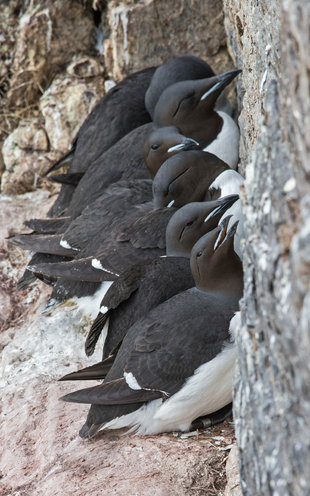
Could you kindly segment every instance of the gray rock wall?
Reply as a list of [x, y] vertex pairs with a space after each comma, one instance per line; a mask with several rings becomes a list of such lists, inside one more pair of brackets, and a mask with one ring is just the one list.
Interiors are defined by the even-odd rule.
[[234, 415], [238, 442], [243, 493], [248, 496], [261, 495], [297, 496], [309, 494], [310, 482], [310, 377], [309, 372], [310, 234], [309, 148], [310, 144], [309, 113], [309, 3], [302, 0], [260, 1], [225, 0], [226, 25], [230, 46], [237, 65], [243, 69], [239, 90], [241, 141], [241, 168], [245, 171], [246, 179], [243, 197], [245, 220], [244, 264], [245, 276], [245, 294], [241, 303], [242, 315], [242, 327], [237, 335], [239, 372], [235, 385]]

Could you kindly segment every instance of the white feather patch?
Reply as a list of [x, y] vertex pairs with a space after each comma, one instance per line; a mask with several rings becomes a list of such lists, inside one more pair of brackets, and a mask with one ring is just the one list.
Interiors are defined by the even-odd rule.
[[136, 379], [131, 372], [124, 372], [124, 377], [129, 387], [134, 390], [140, 390], [142, 389], [140, 385], [138, 383]]
[[172, 207], [175, 202], [175, 200], [172, 200], [172, 202], [171, 200], [167, 206], [168, 209], [169, 207], [170, 209], [171, 205]]
[[188, 429], [193, 420], [201, 416], [207, 415], [220, 409], [232, 401], [232, 382], [235, 369], [236, 357], [236, 349], [234, 344], [229, 343], [224, 346], [222, 351], [212, 360], [202, 365], [196, 369], [194, 375], [188, 379], [183, 387], [169, 399], [165, 401], [155, 414], [154, 419], [160, 423], [164, 422], [168, 425], [180, 426], [188, 425]]
[[103, 281], [97, 291], [93, 295], [81, 297], [72, 298], [72, 300], [76, 302], [80, 310], [85, 314], [89, 315], [90, 318], [94, 319], [98, 313], [98, 309], [103, 298], [109, 288], [114, 281]]
[[162, 432], [181, 431], [186, 431], [190, 428], [192, 421], [199, 417], [210, 414], [229, 404], [232, 400], [232, 382], [235, 368], [236, 356], [236, 347], [231, 343], [227, 343], [219, 354], [212, 360], [202, 365], [196, 369], [194, 375], [187, 380], [181, 390], [163, 402], [159, 399], [148, 402], [134, 412], [115, 419], [103, 425], [101, 429], [118, 429], [126, 427], [140, 435], [151, 434], [157, 434]]
[[61, 246], [66, 249], [71, 249], [76, 251], [80, 251], [76, 248], [71, 247], [67, 241], [62, 239], [60, 242], [60, 246]]
[[103, 305], [103, 306], [100, 307], [100, 313], [104, 314], [108, 312], [109, 308]]
[[225, 112], [217, 111], [218, 115], [222, 118], [223, 122], [222, 128], [216, 139], [211, 142], [204, 150], [215, 155], [226, 163], [235, 170], [239, 160], [239, 139], [240, 135], [238, 126], [232, 118]]
[[93, 260], [92, 258], [91, 264], [93, 267], [99, 270], [101, 270], [117, 276], [120, 275], [110, 270], [103, 267], [99, 259], [94, 258]]
[[233, 170], [226, 170], [219, 174], [210, 186], [209, 189], [221, 189], [221, 198], [228, 195], [235, 194], [239, 194], [241, 185], [244, 181], [244, 179], [237, 171]]

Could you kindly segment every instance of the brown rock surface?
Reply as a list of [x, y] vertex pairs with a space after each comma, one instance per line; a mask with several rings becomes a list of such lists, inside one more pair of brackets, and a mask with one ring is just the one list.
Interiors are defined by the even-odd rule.
[[226, 49], [226, 34], [224, 30], [222, 4], [216, 0], [210, 0], [202, 2], [198, 0], [187, 0], [180, 2], [168, 2], [164, 0], [145, 0], [137, 3], [131, 0], [121, 1], [112, 1], [108, 2], [107, 13], [111, 35], [105, 42], [106, 58], [106, 66], [115, 79], [147, 66], [156, 65], [173, 56], [188, 53], [200, 56], [210, 63], [215, 70], [220, 72], [231, 67], [231, 60]]
[[[42, 96], [40, 100], [39, 107], [45, 122], [44, 126], [49, 139], [51, 149], [66, 152], [69, 146], [85, 119], [99, 99], [103, 96], [103, 68], [93, 59], [84, 59], [73, 62], [67, 69], [68, 74], [55, 79], [49, 88]], [[83, 79], [74, 76], [78, 75], [83, 74]], [[99, 74], [91, 75], [96, 72]], [[93, 79], [88, 80], [89, 77]]]
[[5, 168], [2, 179], [2, 190], [4, 194], [19, 194], [33, 190], [37, 187], [44, 187], [55, 192], [55, 185], [43, 177], [53, 162], [57, 160], [68, 148], [85, 119], [104, 92], [103, 68], [97, 60], [85, 57], [74, 60], [67, 69], [67, 73], [56, 77], [48, 89], [42, 96], [39, 103], [40, 113], [35, 117], [26, 121], [22, 120], [17, 128], [8, 136], [3, 145], [2, 152]]
[[75, 54], [82, 52], [89, 52], [93, 46], [92, 35], [94, 28], [91, 12], [83, 7], [81, 2], [74, 0], [68, 3], [60, 1], [41, 0], [33, 5], [32, 1], [20, 17], [17, 37], [8, 98], [9, 102], [15, 106], [23, 106], [32, 104], [44, 90], [56, 73], [63, 69]]

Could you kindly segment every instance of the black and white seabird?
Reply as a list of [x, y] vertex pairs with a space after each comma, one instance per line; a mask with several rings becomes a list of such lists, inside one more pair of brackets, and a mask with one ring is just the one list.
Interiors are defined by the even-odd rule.
[[169, 299], [151, 311], [148, 316], [137, 321], [128, 331], [103, 384], [68, 394], [62, 399], [66, 401], [92, 404], [85, 424], [79, 433], [83, 437], [93, 437], [99, 430], [127, 428], [139, 434], [154, 434], [177, 430], [186, 431], [190, 429], [196, 418], [212, 414], [229, 404], [232, 399], [232, 380], [235, 366], [236, 352], [230, 332], [234, 324], [233, 317], [238, 308], [238, 301], [242, 294], [243, 283], [242, 264], [233, 249], [233, 237], [235, 225], [230, 232], [226, 232], [221, 242], [217, 243], [218, 236], [223, 230], [220, 226], [203, 237], [193, 249], [191, 258], [194, 277], [197, 285], [203, 289], [192, 288]]
[[151, 118], [145, 106], [144, 96], [156, 68], [152, 67], [140, 71], [129, 76], [112, 88], [108, 92], [97, 104], [82, 125], [67, 154], [63, 157], [50, 168], [49, 172], [71, 161], [67, 178], [71, 184], [64, 184], [53, 206], [49, 211], [48, 216], [59, 216], [68, 207], [75, 189], [75, 184], [92, 163], [119, 140], [135, 128], [151, 121]]
[[[229, 195], [214, 201], [198, 202], [192, 202], [178, 209], [173, 215], [168, 223], [166, 230], [166, 252], [167, 256], [182, 257], [190, 257], [191, 250], [194, 244], [205, 234], [215, 228], [218, 224], [225, 216], [226, 210], [230, 211], [232, 206], [238, 201], [239, 195]], [[234, 222], [239, 219], [235, 218]]]
[[162, 93], [155, 108], [153, 122], [159, 126], [176, 126], [182, 134], [196, 140], [202, 145], [204, 150], [215, 154], [233, 168], [237, 167], [239, 155], [239, 131], [238, 127], [234, 121], [227, 113], [214, 109], [216, 100], [223, 90], [241, 71], [239, 70], [232, 70], [211, 78], [193, 81], [184, 81], [176, 83], [170, 86]]
[[[152, 178], [145, 165], [143, 157], [143, 146], [145, 141], [153, 127], [152, 123], [148, 123], [132, 131], [107, 150], [94, 162], [90, 166], [76, 187], [68, 186], [74, 190], [68, 207], [65, 214], [67, 219], [61, 223], [60, 231], [63, 232], [70, 224], [72, 220], [79, 216], [85, 207], [101, 196], [105, 189], [114, 183], [123, 180], [148, 179]], [[10, 240], [10, 241], [24, 248], [36, 251], [34, 245], [37, 241], [41, 244], [41, 248], [44, 252], [48, 251], [48, 244], [51, 249], [54, 242], [58, 253], [70, 258], [75, 255], [67, 251], [61, 251], [57, 244], [59, 240], [55, 237], [50, 240], [50, 246], [48, 239], [35, 239], [31, 240], [31, 236], [25, 237], [21, 235]], [[36, 279], [33, 273], [27, 269], [18, 284], [21, 289], [23, 289]], [[55, 202], [56, 207], [49, 211], [48, 215], [53, 216], [64, 214], [62, 200], [60, 197], [60, 203]], [[39, 254], [34, 254], [35, 258], [30, 261], [30, 265], [46, 262], [44, 256]], [[42, 247], [46, 245], [46, 250]]]
[[[161, 207], [153, 211], [153, 204], [145, 204], [142, 215], [136, 213], [120, 225], [114, 228], [107, 239], [104, 230], [100, 239], [95, 237], [88, 244], [87, 248], [79, 253], [75, 260], [56, 264], [42, 264], [28, 267], [34, 272], [49, 277], [63, 277], [69, 279], [97, 282], [111, 280], [115, 280], [122, 271], [144, 259], [163, 255], [166, 246], [165, 235], [167, 224], [174, 211], [174, 207], [180, 207], [192, 201], [204, 201], [233, 194], [238, 196], [240, 184], [244, 181], [242, 176], [230, 168], [222, 161], [212, 154], [196, 151], [179, 152], [165, 162], [158, 172], [153, 183], [154, 203], [155, 207]], [[94, 247], [99, 244], [100, 248], [94, 256]], [[68, 245], [68, 254], [72, 256], [72, 248]], [[173, 207], [170, 215], [168, 210]], [[31, 245], [34, 250], [36, 245]]]
[[180, 151], [184, 151], [196, 149], [200, 149], [201, 148], [198, 142], [181, 134], [176, 127], [172, 126], [168, 127], [155, 128], [151, 131], [145, 142], [143, 151], [145, 163], [153, 178], [154, 178], [161, 165], [169, 158]]
[[71, 145], [70, 151], [62, 158], [51, 167], [50, 171], [71, 161], [70, 172], [73, 173], [85, 172], [90, 164], [94, 162], [99, 156], [132, 130], [152, 120], [145, 106], [145, 94], [149, 86], [156, 69], [156, 67], [150, 67], [134, 73], [130, 75], [118, 83], [107, 92], [96, 105], [83, 123]]
[[[215, 76], [215, 74], [210, 66], [205, 61], [198, 57], [190, 55], [183, 55], [170, 59], [157, 68], [154, 73], [148, 89], [145, 96], [145, 103], [148, 111], [152, 118], [154, 117], [154, 109], [159, 98], [164, 89], [173, 84], [179, 81], [202, 79]], [[232, 109], [224, 94], [221, 94], [217, 101], [216, 107], [230, 114], [232, 113]]]
[[96, 343], [103, 328], [108, 320], [108, 328], [103, 349], [103, 360], [111, 354], [115, 354], [129, 328], [138, 320], [148, 314], [150, 310], [176, 294], [194, 286], [194, 280], [191, 272], [189, 260], [183, 257], [162, 257], [146, 261], [132, 266], [122, 273], [118, 279], [111, 285], [100, 304], [100, 310], [90, 329], [85, 345], [86, 354], [91, 355], [95, 348]]
[[153, 190], [154, 206], [158, 208], [163, 206], [174, 207], [178, 208], [188, 203], [194, 202], [207, 201], [232, 194], [239, 194], [240, 186], [244, 182], [244, 178], [236, 171], [232, 169], [224, 162], [216, 156], [207, 152], [192, 150], [193, 151], [181, 152], [171, 157], [161, 166], [156, 175], [153, 182]]
[[[78, 205], [78, 213], [81, 209], [80, 204], [86, 206], [78, 217], [75, 210], [72, 206], [72, 216], [43, 219], [34, 219], [27, 222], [28, 227], [34, 227], [35, 234], [62, 233], [59, 237], [46, 238], [29, 235], [21, 235], [14, 237], [10, 241], [26, 249], [34, 250], [39, 249], [45, 253], [54, 253], [53, 246], [56, 250], [56, 254], [71, 258], [75, 255], [71, 249], [79, 249], [85, 246], [85, 240], [89, 241], [93, 236], [93, 230], [102, 231], [107, 222], [114, 214], [116, 209], [118, 213], [123, 209], [125, 216], [127, 209], [123, 199], [113, 206], [109, 203], [110, 214], [106, 212], [105, 204], [107, 196], [111, 199], [112, 194], [116, 197], [119, 186], [125, 187], [126, 180], [131, 189], [131, 193], [142, 184], [148, 180], [134, 179], [136, 173], [132, 174], [133, 179], [122, 180], [118, 181], [115, 173], [101, 180], [99, 171], [95, 167], [95, 174], [99, 176], [98, 183], [103, 187], [103, 192], [92, 189], [91, 175], [83, 181], [78, 189], [76, 204]], [[186, 150], [198, 146], [195, 141], [184, 137], [173, 127], [157, 129], [155, 132], [151, 125], [145, 132], [143, 125], [140, 131], [136, 133], [138, 137], [135, 142], [141, 144], [141, 138], [147, 136], [147, 143], [144, 149], [154, 168], [158, 169], [167, 157], [179, 151], [179, 144]], [[103, 159], [103, 167], [114, 163], [113, 158], [114, 156], [116, 164], [121, 160], [125, 166], [134, 164], [145, 169], [141, 153], [129, 155], [123, 152], [129, 152], [131, 146], [127, 139], [121, 140], [118, 151], [112, 147], [112, 153], [107, 154], [106, 160]], [[34, 272], [26, 270], [18, 284], [22, 289], [35, 279]], [[48, 262], [43, 255], [37, 253], [32, 258], [29, 265], [39, 264]], [[130, 176], [129, 170], [116, 170], [116, 174], [125, 175], [126, 177]], [[141, 202], [135, 195], [132, 203], [139, 203], [146, 200], [141, 198]], [[156, 151], [150, 148], [155, 144]], [[84, 194], [85, 188], [89, 196]], [[110, 177], [112, 184], [108, 185]], [[83, 184], [88, 181], [87, 187]], [[145, 170], [145, 175], [150, 176]], [[34, 247], [39, 243], [39, 248]], [[93, 202], [91, 196], [93, 190]], [[140, 175], [144, 176], [143, 170]], [[88, 202], [92, 205], [87, 207]], [[61, 247], [57, 245], [61, 242]], [[117, 217], [114, 222], [118, 221]]]
[[[93, 181], [93, 175], [88, 171], [77, 188], [76, 195], [76, 208], [71, 207], [71, 216], [67, 216], [63, 222], [58, 218], [60, 236], [54, 233], [53, 237], [33, 235], [22, 235], [16, 236], [9, 241], [20, 246], [25, 249], [72, 258], [76, 255], [76, 250], [83, 248], [83, 241], [89, 243], [93, 236], [94, 230], [100, 230], [103, 237], [105, 233], [104, 228], [114, 215], [115, 209], [119, 212], [124, 209], [124, 217], [127, 213], [127, 209], [123, 199], [112, 208], [111, 203], [111, 195], [116, 193], [119, 185], [124, 185], [126, 181], [118, 178], [131, 176], [133, 179], [127, 179], [128, 184], [133, 185], [133, 181], [144, 183], [139, 178], [139, 171], [135, 172], [130, 176], [130, 165], [134, 165], [139, 169], [143, 167], [141, 172], [142, 178], [145, 174], [149, 177], [143, 162], [142, 153], [133, 151], [131, 157], [127, 155], [131, 148], [132, 140], [128, 140], [132, 134], [138, 137], [133, 141], [141, 144], [141, 139], [147, 137], [147, 144], [144, 150], [149, 150], [147, 154], [154, 167], [158, 168], [168, 155], [173, 155], [179, 151], [179, 144], [184, 149], [189, 149], [197, 146], [195, 142], [180, 135], [175, 128], [163, 128], [154, 132], [151, 125], [146, 130], [143, 125], [139, 130], [135, 130], [113, 147], [104, 155], [103, 168], [115, 163], [114, 170], [105, 174], [103, 179], [99, 169], [95, 164], [94, 175], [97, 181]], [[24, 288], [35, 279], [34, 272], [26, 270], [18, 285]], [[29, 265], [41, 264], [47, 262], [42, 255], [35, 254]], [[47, 230], [54, 219], [47, 219], [46, 224], [38, 219], [33, 222], [44, 228], [47, 224]], [[106, 197], [110, 198], [109, 204], [110, 214], [105, 214]], [[158, 145], [159, 150], [150, 151], [153, 144]], [[89, 203], [92, 205], [83, 210], [81, 206]], [[119, 220], [115, 212], [114, 224]], [[148, 139], [151, 131], [152, 140]]]
[[149, 203], [152, 198], [152, 181], [148, 179], [137, 180], [126, 180], [113, 183], [110, 187], [105, 189], [101, 196], [84, 209], [81, 215], [71, 222], [66, 230], [62, 233], [64, 225], [60, 230], [60, 234], [49, 235], [18, 235], [11, 239], [10, 242], [18, 245], [25, 249], [30, 249], [41, 253], [58, 254], [69, 257], [74, 257], [81, 250], [91, 245], [92, 239], [97, 235], [97, 241], [94, 242], [94, 254], [100, 244], [100, 238], [106, 239], [113, 228], [135, 212], [139, 212], [148, 201]]
[[187, 79], [205, 78], [214, 75], [212, 69], [203, 60], [193, 56], [179, 56], [165, 63], [156, 74], [154, 67], [142, 70], [129, 76], [112, 88], [99, 102], [84, 122], [71, 146], [71, 150], [50, 169], [51, 170], [72, 160], [67, 177], [57, 177], [58, 181], [69, 184], [63, 186], [59, 195], [49, 214], [50, 216], [59, 215], [68, 205], [74, 191], [74, 187], [91, 164], [98, 159], [107, 150], [132, 130], [152, 120], [143, 101], [148, 88], [147, 105], [152, 114], [161, 92], [170, 85], [180, 80]]
[[[177, 92], [174, 91], [174, 85], [166, 89], [161, 96], [156, 106], [154, 121], [158, 126], [176, 126], [184, 136], [194, 139], [204, 145], [215, 141], [217, 134], [222, 130], [224, 145], [218, 138], [219, 150], [230, 148], [227, 158], [228, 165], [232, 165], [232, 158], [234, 154], [234, 149], [238, 147], [239, 133], [238, 128], [232, 119], [226, 115], [221, 117], [213, 109], [215, 101], [223, 89], [240, 71], [230, 71], [219, 76], [205, 80], [189, 81], [177, 83]], [[80, 213], [82, 208], [94, 200], [107, 185], [118, 180], [131, 177], [147, 177], [142, 154], [143, 146], [152, 128], [152, 124], [146, 124], [133, 130], [96, 159], [88, 169], [76, 188], [66, 214], [74, 217]], [[185, 103], [188, 99], [183, 95], [188, 93], [188, 88], [191, 84], [199, 85], [195, 94], [199, 100], [194, 106], [190, 97], [190, 109]], [[227, 119], [238, 135], [234, 140], [231, 133], [226, 134], [227, 125], [223, 125], [223, 119]], [[196, 130], [203, 129], [200, 133]], [[210, 136], [206, 137], [209, 132]]]
[[[96, 282], [116, 280], [120, 273], [132, 265], [144, 260], [164, 255], [166, 243], [165, 238], [166, 227], [175, 210], [166, 208], [153, 210], [152, 202], [144, 204], [143, 213], [135, 210], [121, 223], [110, 230], [107, 236], [102, 236], [95, 238], [82, 250], [78, 254], [74, 260], [67, 262], [33, 265], [29, 266], [29, 270], [47, 277], [57, 278], [61, 277], [70, 280]], [[73, 250], [68, 248], [70, 254]]]
[[[232, 195], [219, 201], [187, 205], [175, 213], [169, 222], [169, 233], [166, 229], [166, 249], [168, 255], [178, 255], [158, 258], [135, 265], [122, 272], [103, 297], [100, 306], [100, 310], [90, 330], [85, 347], [87, 355], [92, 353], [98, 338], [105, 324], [109, 318], [108, 330], [103, 352], [103, 359], [113, 352], [121, 343], [128, 328], [137, 320], [143, 316], [154, 307], [176, 294], [194, 285], [189, 268], [188, 262], [178, 256], [189, 258], [193, 246], [200, 237], [217, 226], [219, 220], [224, 211], [234, 203], [238, 197]], [[208, 216], [208, 221], [204, 222], [206, 216]]]
[[[122, 212], [125, 216], [131, 206], [143, 203], [152, 199], [152, 193], [151, 180], [143, 179], [128, 179], [115, 182], [105, 189], [101, 195], [89, 205], [85, 207], [80, 216], [73, 220], [68, 216], [64, 217], [40, 219], [32, 219], [25, 221], [25, 225], [33, 229], [35, 234], [51, 234], [62, 233], [62, 245], [80, 249], [100, 230], [104, 228], [109, 224], [118, 223], [119, 219], [113, 216]], [[169, 157], [182, 150], [187, 150], [199, 148], [199, 144], [195, 141], [180, 134], [175, 127], [153, 129], [146, 141], [144, 148], [144, 159], [150, 171], [157, 170]], [[26, 235], [24, 244], [31, 249], [31, 235]], [[24, 235], [16, 236], [16, 242], [21, 241]]]

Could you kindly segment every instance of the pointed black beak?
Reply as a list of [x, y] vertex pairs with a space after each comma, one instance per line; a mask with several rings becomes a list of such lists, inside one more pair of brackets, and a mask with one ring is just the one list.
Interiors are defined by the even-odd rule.
[[219, 225], [220, 229], [221, 229], [213, 248], [214, 252], [221, 246], [229, 239], [233, 237], [235, 234], [239, 223], [238, 219], [228, 230], [229, 223], [232, 216], [228, 215], [228, 216], [224, 218], [222, 222]]
[[224, 197], [224, 198], [219, 200], [220, 205], [219, 205], [212, 210], [205, 219], [204, 222], [206, 222], [220, 213], [223, 213], [229, 208], [239, 199], [239, 195], [229, 195]]
[[200, 145], [199, 144], [197, 141], [191, 138], [184, 138], [184, 140], [182, 140], [182, 143], [180, 143], [171, 147], [168, 149], [168, 153], [176, 152], [181, 151], [185, 151], [189, 150], [198, 149]]
[[212, 78], [214, 80], [214, 84], [201, 96], [200, 101], [202, 101], [209, 95], [215, 92], [221, 92], [236, 76], [242, 72], [242, 70], [236, 69], [229, 71], [221, 74]]

